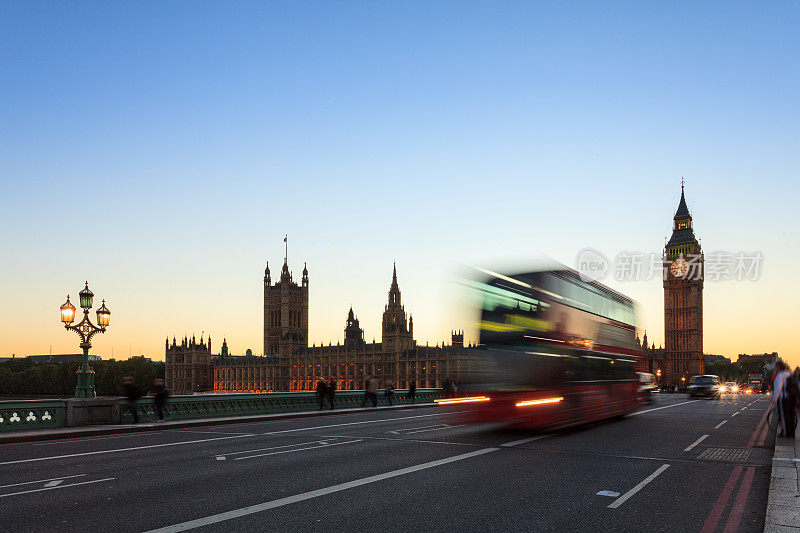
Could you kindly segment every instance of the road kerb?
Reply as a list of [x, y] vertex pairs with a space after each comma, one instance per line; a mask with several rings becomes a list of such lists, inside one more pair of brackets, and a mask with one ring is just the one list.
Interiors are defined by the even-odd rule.
[[777, 533], [795, 530], [800, 533], [800, 462], [790, 460], [798, 458], [798, 451], [800, 451], [800, 438], [790, 439], [776, 436], [775, 451], [772, 462], [772, 468], [764, 531], [766, 533]]
[[197, 427], [227, 425], [241, 423], [324, 416], [334, 414], [354, 414], [365, 412], [398, 410], [428, 407], [436, 407], [435, 403], [419, 403], [391, 406], [335, 409], [337, 410], [323, 410], [303, 411], [222, 417], [168, 421], [163, 423], [145, 422], [138, 424], [123, 424], [35, 430], [22, 432], [11, 432], [4, 434], [0, 434], [0, 445], [24, 442], [55, 440], [111, 435], [179, 429]]

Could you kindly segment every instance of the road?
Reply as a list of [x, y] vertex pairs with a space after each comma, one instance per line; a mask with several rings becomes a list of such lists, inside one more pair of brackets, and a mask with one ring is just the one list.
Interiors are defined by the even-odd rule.
[[487, 425], [458, 425], [448, 411], [463, 409], [463, 405], [372, 412], [18, 444], [0, 445], [0, 531], [181, 531], [200, 527], [199, 531], [586, 531], [761, 531], [763, 527], [774, 436], [766, 431], [767, 397], [735, 396], [721, 399], [692, 401], [681, 395], [666, 395], [627, 418], [556, 433], [514, 431]]

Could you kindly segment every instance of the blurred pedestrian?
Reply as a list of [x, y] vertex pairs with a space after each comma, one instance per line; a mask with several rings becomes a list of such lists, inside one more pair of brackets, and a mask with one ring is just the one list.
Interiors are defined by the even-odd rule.
[[775, 364], [774, 393], [771, 406], [776, 412], [778, 421], [778, 436], [793, 438], [795, 431], [795, 406], [797, 402], [798, 390], [797, 386], [794, 381], [788, 366], [784, 361], [779, 359]]
[[328, 384], [326, 391], [327, 395], [330, 405], [331, 410], [335, 409], [334, 408], [335, 394], [337, 386], [337, 383], [335, 379], [331, 379]]
[[392, 406], [393, 404], [392, 400], [394, 392], [394, 386], [392, 382], [388, 382], [386, 386], [384, 392], [384, 394], [386, 398], [389, 405]]
[[320, 376], [318, 379], [316, 386], [316, 393], [320, 410], [324, 408], [324, 404], [325, 398], [327, 394], [327, 388], [328, 386], [324, 379]]
[[412, 381], [409, 386], [408, 393], [409, 398], [412, 404], [416, 403], [415, 402], [416, 393], [417, 389], [416, 381]]
[[135, 424], [139, 422], [138, 407], [137, 401], [142, 396], [141, 391], [135, 382], [133, 377], [127, 376], [122, 379], [122, 383], [123, 395], [125, 398], [126, 407], [131, 413], [133, 417], [133, 423]]
[[368, 375], [365, 382], [365, 392], [364, 399], [362, 403], [362, 407], [365, 407], [368, 400], [371, 400], [373, 407], [377, 407], [378, 402], [377, 399], [378, 383], [377, 379], [370, 375]]
[[164, 416], [167, 400], [170, 395], [170, 391], [166, 387], [163, 379], [155, 379], [152, 386], [151, 390], [154, 400], [153, 400], [158, 422], [164, 422]]
[[[800, 367], [796, 367], [792, 374], [791, 378], [794, 382], [794, 383], [797, 388], [800, 392]], [[800, 416], [800, 394], [798, 394], [795, 404], [795, 410], [797, 415]]]
[[454, 386], [456, 393], [460, 396], [464, 396], [464, 388], [461, 380], [458, 380], [455, 384]]
[[442, 386], [442, 390], [444, 398], [450, 398], [451, 396], [451, 389], [453, 384], [449, 377], [448, 376]]

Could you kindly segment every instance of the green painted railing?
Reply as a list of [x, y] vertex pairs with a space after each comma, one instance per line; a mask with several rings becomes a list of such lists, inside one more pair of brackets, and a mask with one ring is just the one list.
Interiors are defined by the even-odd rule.
[[[314, 410], [319, 410], [319, 400], [314, 392], [282, 392], [280, 393], [233, 394], [211, 394], [171, 397], [167, 403], [165, 415], [166, 420], [176, 420], [262, 414]], [[364, 402], [364, 391], [348, 391], [337, 391], [334, 400], [335, 409], [361, 407]], [[143, 397], [136, 404], [141, 421], [156, 419], [153, 397]], [[415, 403], [429, 403], [443, 396], [441, 389], [417, 389]], [[407, 390], [395, 390], [392, 400], [392, 405], [403, 405], [412, 403]], [[389, 401], [382, 389], [377, 395], [378, 406], [389, 406]], [[132, 423], [132, 415], [129, 409], [122, 409], [122, 423]], [[324, 402], [324, 409], [331, 409], [327, 397]], [[371, 407], [372, 403], [370, 399], [365, 405]]]
[[[239, 394], [209, 394], [171, 397], [167, 403], [165, 414], [166, 420], [179, 420], [303, 411], [320, 409], [316, 394], [312, 392], [282, 392], [278, 393]], [[47, 400], [20, 400], [0, 401], [0, 432], [22, 431], [70, 426], [66, 416], [67, 400], [63, 399]], [[348, 391], [337, 391], [334, 399], [335, 409], [361, 407], [364, 402], [364, 391]], [[151, 421], [156, 419], [153, 397], [143, 397], [136, 404], [141, 421]], [[415, 403], [430, 403], [442, 397], [442, 389], [417, 389]], [[394, 405], [403, 405], [412, 403], [407, 390], [396, 390], [391, 398]], [[132, 423], [132, 415], [126, 401], [119, 398], [121, 423]], [[381, 389], [377, 394], [378, 406], [389, 406], [389, 400]], [[326, 397], [324, 404], [324, 409], [330, 409], [330, 403]], [[365, 403], [369, 407], [373, 406], [371, 400]]]
[[25, 431], [29, 430], [64, 427], [65, 423], [65, 404], [63, 400], [55, 399], [53, 400], [24, 400], [0, 401], [0, 432], [11, 431]]

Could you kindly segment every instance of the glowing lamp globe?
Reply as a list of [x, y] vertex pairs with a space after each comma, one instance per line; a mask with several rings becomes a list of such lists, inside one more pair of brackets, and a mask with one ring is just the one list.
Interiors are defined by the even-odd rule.
[[92, 291], [88, 287], [88, 281], [87, 281], [84, 289], [80, 291], [79, 295], [80, 297], [80, 306], [83, 308], [88, 309], [92, 307], [93, 295]]
[[66, 302], [60, 307], [61, 321], [65, 324], [69, 324], [74, 321], [75, 313], [76, 309], [71, 303], [68, 296]]
[[105, 327], [109, 326], [110, 322], [110, 311], [106, 308], [104, 299], [101, 308], [97, 310], [97, 319], [99, 327]]

